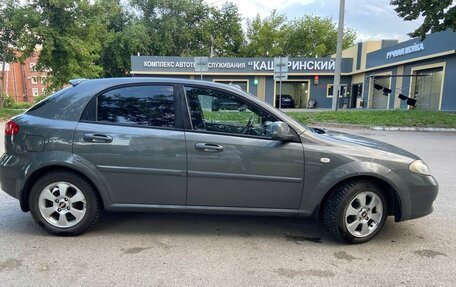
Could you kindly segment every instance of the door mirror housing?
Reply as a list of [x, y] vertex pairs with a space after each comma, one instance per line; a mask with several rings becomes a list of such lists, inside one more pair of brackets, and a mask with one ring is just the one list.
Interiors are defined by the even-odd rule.
[[294, 141], [296, 137], [296, 136], [285, 122], [279, 121], [277, 121], [272, 124], [271, 131], [271, 135], [272, 139], [276, 140], [285, 141]]

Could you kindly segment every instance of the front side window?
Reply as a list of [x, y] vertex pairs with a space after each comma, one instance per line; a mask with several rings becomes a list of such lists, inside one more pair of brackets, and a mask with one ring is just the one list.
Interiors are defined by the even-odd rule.
[[173, 86], [133, 86], [129, 87], [123, 87], [108, 91], [97, 97], [97, 121], [102, 122], [139, 125], [143, 126], [164, 127], [175, 127], [175, 104]]
[[264, 137], [270, 137], [270, 129], [273, 122], [277, 120], [275, 117], [234, 95], [221, 91], [208, 88], [190, 87], [186, 87], [185, 92], [187, 99], [192, 126], [194, 130], [216, 132], [243, 135], [250, 135]]

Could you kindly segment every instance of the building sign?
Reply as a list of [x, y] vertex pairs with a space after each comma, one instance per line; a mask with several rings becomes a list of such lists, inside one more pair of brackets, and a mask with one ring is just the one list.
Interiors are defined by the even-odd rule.
[[[131, 56], [132, 66], [132, 74], [149, 73], [154, 74], [180, 72], [195, 72], [195, 58], [191, 57], [167, 57], [145, 56]], [[208, 72], [233, 73], [269, 73], [272, 75], [274, 72], [274, 58], [221, 58], [209, 58], [207, 64]], [[331, 58], [289, 58], [286, 62], [289, 73], [311, 73], [320, 72], [333, 73], [335, 68], [335, 60]], [[352, 59], [343, 59], [343, 72], [351, 72], [352, 63]]]
[[416, 43], [414, 44], [406, 47], [391, 51], [386, 53], [386, 59], [394, 58], [397, 57], [405, 55], [410, 54], [424, 50], [424, 43]]
[[[195, 62], [183, 61], [144, 61], [144, 67], [147, 68], [195, 68]], [[207, 68], [220, 69], [242, 69], [246, 67], [246, 63], [237, 63], [233, 62], [217, 63], [216, 63], [211, 62], [207, 63]], [[199, 71], [199, 68], [197, 67], [197, 71]]]
[[[294, 71], [302, 71], [307, 70], [312, 71], [317, 70], [334, 71], [335, 67], [335, 59], [330, 59], [328, 60], [298, 60], [288, 61], [288, 66], [289, 70]], [[251, 61], [247, 63], [255, 70], [262, 71], [260, 70], [269, 71], [274, 71], [274, 61]]]

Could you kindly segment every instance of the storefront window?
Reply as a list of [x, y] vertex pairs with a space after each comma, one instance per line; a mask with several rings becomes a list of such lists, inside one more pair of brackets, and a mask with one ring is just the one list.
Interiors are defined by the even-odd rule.
[[[346, 84], [342, 84], [341, 86], [340, 84], [340, 92], [339, 96], [340, 98], [345, 96], [346, 94], [347, 89], [347, 85]], [[334, 85], [330, 84], [327, 87], [327, 97], [332, 97], [333, 95], [333, 93]]]
[[439, 110], [441, 94], [441, 90], [443, 75], [443, 67], [438, 68], [422, 70], [415, 72], [416, 77], [414, 80], [414, 88], [412, 92], [411, 98], [416, 98], [416, 109], [427, 110]]

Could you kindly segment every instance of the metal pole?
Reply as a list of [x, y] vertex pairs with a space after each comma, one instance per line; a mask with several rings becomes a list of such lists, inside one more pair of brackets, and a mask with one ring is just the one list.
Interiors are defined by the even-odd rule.
[[337, 111], [338, 109], [338, 102], [340, 91], [341, 64], [342, 56], [343, 31], [344, 27], [345, 0], [340, 0], [339, 14], [338, 29], [338, 34], [336, 54], [335, 71], [334, 80], [333, 93], [332, 106], [332, 110]]
[[281, 105], [282, 89], [282, 59], [280, 56], [279, 60], [280, 58], [279, 62], [280, 64], [279, 71], [279, 109], [281, 109]]
[[282, 80], [281, 71], [280, 73], [279, 88], [279, 109], [281, 109], [281, 105], [282, 89]]

